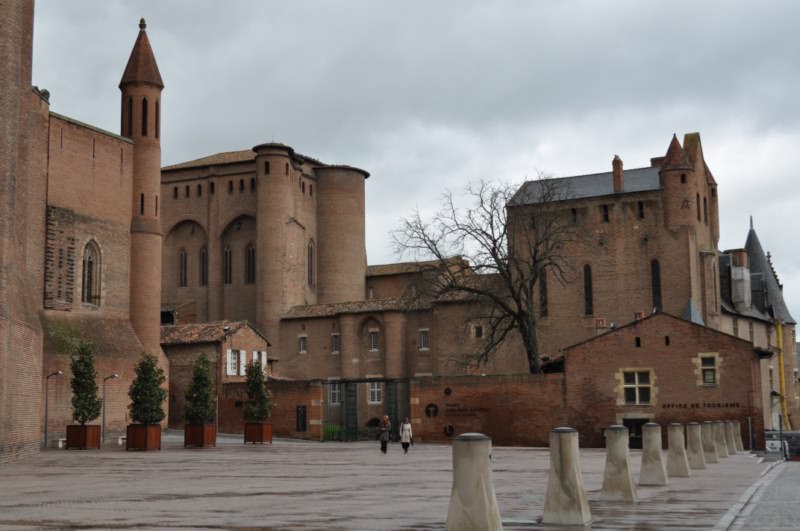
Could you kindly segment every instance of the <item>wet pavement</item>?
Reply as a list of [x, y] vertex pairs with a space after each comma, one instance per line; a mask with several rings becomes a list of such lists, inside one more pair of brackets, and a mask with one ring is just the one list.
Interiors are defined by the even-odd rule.
[[[242, 445], [240, 437], [220, 435], [216, 449], [183, 449], [181, 432], [170, 432], [164, 436], [162, 452], [127, 452], [114, 444], [98, 451], [48, 450], [22, 462], [0, 465], [0, 529], [127, 529], [416, 530], [444, 530], [452, 478], [452, 458], [450, 445], [416, 444], [405, 456], [399, 444], [391, 443], [388, 455], [381, 454], [377, 442], [327, 443], [277, 440], [271, 445]], [[786, 522], [800, 522], [800, 510], [795, 508], [800, 495], [800, 463], [762, 463], [758, 457], [742, 452], [693, 473], [690, 478], [672, 478], [666, 487], [639, 487], [637, 504], [601, 501], [599, 496], [605, 459], [605, 449], [582, 449], [581, 466], [593, 519], [591, 529], [789, 529], [776, 513], [786, 514]], [[494, 447], [492, 458], [493, 482], [505, 530], [557, 529], [537, 523], [542, 513], [549, 469], [548, 449]], [[638, 474], [641, 452], [631, 452], [634, 479]]]

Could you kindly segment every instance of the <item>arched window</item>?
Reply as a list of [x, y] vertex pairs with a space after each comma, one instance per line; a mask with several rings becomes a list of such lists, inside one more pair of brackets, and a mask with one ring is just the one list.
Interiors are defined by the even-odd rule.
[[661, 311], [662, 307], [660, 270], [660, 265], [658, 259], [653, 259], [651, 262], [651, 288], [653, 309], [657, 311]]
[[315, 253], [314, 244], [313, 240], [308, 243], [307, 256], [307, 264], [308, 286], [314, 286], [315, 282]]
[[186, 287], [188, 284], [188, 280], [187, 269], [188, 263], [187, 254], [185, 249], [180, 249], [178, 254], [179, 258], [179, 287]]
[[147, 136], [148, 132], [147, 121], [148, 123], [148, 102], [145, 96], [142, 100], [142, 115], [141, 113], [142, 122], [141, 126], [142, 136]]
[[94, 241], [90, 241], [86, 245], [84, 249], [82, 264], [82, 278], [81, 301], [98, 306], [100, 305], [101, 269], [100, 251], [97, 245]]
[[230, 247], [225, 247], [223, 254], [223, 280], [224, 284], [232, 284], [232, 252]]
[[208, 283], [208, 254], [207, 249], [204, 245], [200, 250], [199, 257], [199, 277], [200, 285], [205, 287]]
[[246, 246], [245, 251], [245, 284], [251, 284], [255, 283], [255, 279], [256, 275], [255, 268], [256, 264], [255, 257], [255, 248], [251, 243]]
[[592, 277], [591, 266], [587, 264], [584, 267], [584, 287], [585, 309], [585, 315], [593, 315], [593, 294]]

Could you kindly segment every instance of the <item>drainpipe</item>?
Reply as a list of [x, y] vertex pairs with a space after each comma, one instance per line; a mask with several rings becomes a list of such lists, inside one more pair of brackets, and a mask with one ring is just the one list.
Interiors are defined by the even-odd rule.
[[779, 385], [781, 412], [784, 427], [787, 431], [791, 431], [792, 429], [788, 416], [788, 412], [785, 394], [786, 392], [783, 345], [783, 339], [782, 322], [776, 319], [775, 323], [777, 336], [779, 363]]

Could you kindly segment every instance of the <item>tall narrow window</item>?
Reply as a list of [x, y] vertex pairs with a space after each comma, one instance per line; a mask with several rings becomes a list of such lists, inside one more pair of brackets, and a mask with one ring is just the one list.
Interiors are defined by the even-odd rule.
[[245, 283], [250, 284], [255, 283], [256, 272], [255, 271], [256, 266], [255, 253], [255, 248], [252, 244], [248, 244], [245, 249]]
[[270, 172], [270, 165], [269, 161], [264, 161], [264, 174], [268, 175]]
[[315, 278], [315, 269], [314, 271], [315, 263], [314, 248], [314, 244], [313, 240], [309, 242], [307, 252], [307, 262], [308, 286], [314, 286]]
[[223, 278], [224, 284], [232, 284], [232, 252], [230, 247], [225, 247], [223, 254]]
[[607, 224], [610, 220], [609, 209], [608, 205], [602, 205], [602, 214], [603, 222]]
[[372, 330], [368, 332], [368, 347], [370, 351], [379, 351], [379, 332], [376, 330]]
[[330, 349], [332, 354], [339, 354], [341, 349], [341, 338], [339, 333], [332, 333], [331, 336], [331, 342]]
[[208, 283], [208, 254], [207, 249], [204, 245], [200, 250], [199, 257], [199, 278], [201, 286], [206, 286]]
[[148, 127], [147, 129], [148, 121], [148, 102], [146, 97], [142, 99], [142, 106], [141, 121], [142, 119], [141, 128], [141, 132], [142, 136], [147, 136], [148, 132]]
[[430, 347], [429, 329], [419, 329], [418, 348], [420, 350], [428, 350]]
[[368, 403], [377, 404], [382, 402], [382, 391], [381, 382], [369, 382], [369, 394]]
[[592, 277], [591, 266], [587, 264], [584, 267], [584, 287], [585, 309], [585, 315], [593, 315], [593, 294]]
[[198, 184], [197, 187], [197, 195], [198, 197], [202, 197], [202, 184]]
[[540, 317], [548, 317], [548, 294], [547, 277], [546, 270], [543, 270], [539, 277], [539, 297], [540, 313]]
[[653, 309], [656, 311], [661, 311], [662, 307], [660, 270], [660, 263], [656, 258], [651, 261], [651, 288]]
[[187, 254], [185, 249], [180, 249], [179, 254], [179, 287], [186, 287], [188, 283], [187, 266]]
[[99, 306], [100, 304], [101, 272], [100, 254], [98, 246], [94, 241], [90, 241], [86, 245], [84, 249], [82, 264], [82, 278], [81, 301], [87, 303]]
[[700, 198], [699, 194], [696, 194], [696, 202], [697, 220], [701, 222], [701, 213]]
[[155, 137], [158, 138], [160, 137], [160, 104], [159, 100], [156, 100], [155, 105]]
[[178, 187], [176, 186], [174, 187], [173, 188], [173, 198], [176, 199], [178, 198]]
[[144, 215], [145, 204], [145, 200], [144, 195], [142, 192], [140, 195], [140, 214], [143, 215]]
[[155, 217], [158, 217], [158, 196], [157, 194], [154, 198], [154, 213]]
[[210, 194], [214, 194], [215, 192], [215, 184], [212, 180], [209, 185], [210, 190]]
[[127, 121], [126, 134], [128, 137], [132, 137], [133, 125], [133, 100], [130, 96], [127, 101]]
[[640, 201], [637, 204], [637, 214], [639, 219], [644, 219], [645, 215], [644, 204], [644, 202]]
[[703, 196], [703, 213], [704, 223], [708, 225], [708, 211], [707, 198]]

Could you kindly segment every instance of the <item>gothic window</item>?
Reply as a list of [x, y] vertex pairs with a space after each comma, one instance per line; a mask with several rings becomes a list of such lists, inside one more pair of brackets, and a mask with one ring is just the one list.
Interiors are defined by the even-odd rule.
[[245, 284], [251, 284], [255, 283], [256, 271], [255, 247], [251, 244], [248, 244], [245, 249]]
[[232, 252], [230, 247], [225, 247], [223, 254], [223, 280], [224, 284], [232, 284]]
[[84, 249], [82, 264], [82, 280], [81, 301], [87, 303], [99, 306], [100, 302], [101, 274], [100, 276], [101, 267], [100, 254], [97, 244], [93, 241], [89, 241], [86, 245]]
[[148, 104], [146, 96], [145, 98], [142, 98], [141, 131], [142, 136], [147, 136], [148, 132], [147, 130], [148, 114]]
[[314, 244], [313, 240], [309, 242], [307, 252], [307, 266], [308, 286], [314, 286], [315, 282], [315, 253]]
[[584, 283], [585, 315], [593, 315], [593, 294], [592, 277], [591, 266], [588, 264], [584, 266]]
[[179, 254], [179, 287], [186, 287], [188, 283], [187, 266], [187, 254], [185, 249], [180, 249]]
[[660, 269], [660, 264], [658, 260], [654, 259], [651, 262], [651, 288], [653, 309], [659, 312], [662, 308], [661, 288]]
[[201, 286], [206, 286], [208, 283], [208, 254], [207, 249], [205, 246], [200, 249], [199, 258], [199, 278]]

